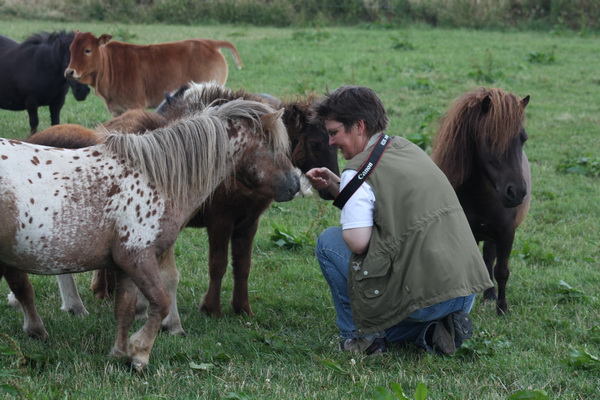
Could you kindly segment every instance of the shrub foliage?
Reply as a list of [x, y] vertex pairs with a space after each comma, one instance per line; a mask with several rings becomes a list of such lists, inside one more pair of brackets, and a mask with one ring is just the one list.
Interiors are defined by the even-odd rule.
[[593, 0], [207, 0], [203, 1], [187, 0], [0, 0], [0, 13], [8, 17], [66, 20], [71, 21], [99, 21], [145, 23], [193, 24], [200, 23], [237, 23], [264, 26], [317, 26], [366, 23], [374, 23], [395, 26], [411, 23], [425, 23], [433, 26], [487, 29], [567, 29], [583, 31], [600, 29], [600, 2]]

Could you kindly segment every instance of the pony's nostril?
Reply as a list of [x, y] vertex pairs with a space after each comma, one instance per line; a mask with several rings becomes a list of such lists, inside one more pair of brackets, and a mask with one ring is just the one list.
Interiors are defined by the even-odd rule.
[[512, 185], [508, 185], [506, 189], [506, 197], [510, 199], [515, 199], [516, 195], [514, 188]]

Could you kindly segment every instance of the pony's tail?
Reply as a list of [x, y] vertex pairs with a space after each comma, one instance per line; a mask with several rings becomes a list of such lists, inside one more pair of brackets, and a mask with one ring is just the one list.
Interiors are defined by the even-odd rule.
[[216, 47], [221, 48], [226, 48], [230, 51], [233, 56], [238, 70], [241, 70], [243, 66], [242, 63], [241, 57], [236, 48], [231, 42], [227, 41], [217, 41], [213, 40], [213, 43]]

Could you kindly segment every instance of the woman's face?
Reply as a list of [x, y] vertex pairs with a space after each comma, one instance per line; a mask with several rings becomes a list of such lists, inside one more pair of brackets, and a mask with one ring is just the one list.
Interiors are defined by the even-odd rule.
[[364, 121], [360, 121], [353, 123], [350, 129], [346, 130], [343, 123], [335, 120], [324, 120], [325, 127], [329, 135], [329, 146], [337, 145], [340, 150], [344, 159], [349, 160], [364, 150], [369, 139], [364, 129]]

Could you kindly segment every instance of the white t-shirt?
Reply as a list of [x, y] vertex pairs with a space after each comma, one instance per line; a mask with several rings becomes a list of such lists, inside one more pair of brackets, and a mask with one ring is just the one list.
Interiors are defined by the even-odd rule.
[[[341, 211], [340, 222], [342, 229], [347, 229], [367, 227], [372, 227], [374, 223], [374, 216], [375, 196], [372, 188], [367, 182], [363, 182], [346, 203]], [[351, 170], [346, 170], [341, 174], [340, 191], [344, 188], [352, 178], [356, 175], [357, 171]]]

